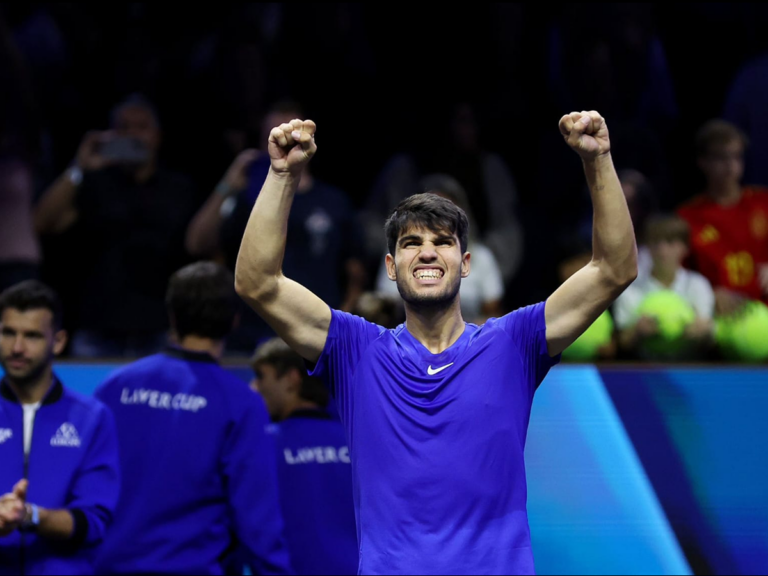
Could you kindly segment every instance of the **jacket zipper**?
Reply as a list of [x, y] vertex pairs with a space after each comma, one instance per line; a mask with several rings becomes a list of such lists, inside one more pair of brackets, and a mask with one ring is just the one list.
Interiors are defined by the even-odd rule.
[[[29, 482], [29, 466], [32, 444], [34, 433], [34, 425], [37, 415], [37, 411], [35, 411], [30, 422], [32, 428], [32, 432], [30, 435], [30, 441], [29, 454], [27, 451], [22, 438], [24, 456], [24, 479]], [[25, 553], [26, 543], [26, 535], [23, 530], [21, 533], [21, 546], [20, 555], [21, 559], [20, 576], [26, 576], [26, 557]], [[25, 417], [23, 406], [22, 407], [23, 424], [22, 429], [22, 437], [24, 436]]]

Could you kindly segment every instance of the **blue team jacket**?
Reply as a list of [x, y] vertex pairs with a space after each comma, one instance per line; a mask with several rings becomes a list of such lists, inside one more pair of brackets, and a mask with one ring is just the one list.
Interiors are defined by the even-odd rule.
[[274, 435], [278, 451], [278, 469], [281, 491], [281, 506], [286, 526], [286, 535], [293, 565], [298, 574], [319, 574], [354, 575], [358, 573], [359, 556], [353, 497], [352, 476], [349, 451], [343, 425], [326, 412], [318, 410], [297, 411], [283, 422], [270, 426], [269, 430]]
[[101, 574], [223, 574], [225, 558], [238, 542], [250, 552], [259, 574], [283, 574], [291, 572], [280, 513], [273, 440], [264, 432], [268, 417], [262, 399], [251, 391], [247, 384], [220, 367], [211, 356], [172, 348], [163, 353], [139, 361], [116, 372], [95, 393], [112, 410], [117, 424], [124, 488], [114, 522], [96, 563]]
[[0, 383], [0, 493], [8, 493], [19, 480], [26, 477], [29, 482], [28, 501], [46, 509], [69, 509], [75, 520], [75, 534], [69, 542], [55, 543], [32, 534], [15, 533], [0, 540], [0, 575], [59, 575], [93, 574], [93, 557], [104, 536], [117, 504], [120, 488], [116, 432], [111, 414], [100, 402], [65, 389], [56, 377], [53, 385], [36, 414], [29, 460], [25, 462], [23, 438], [23, 409], [6, 380]]

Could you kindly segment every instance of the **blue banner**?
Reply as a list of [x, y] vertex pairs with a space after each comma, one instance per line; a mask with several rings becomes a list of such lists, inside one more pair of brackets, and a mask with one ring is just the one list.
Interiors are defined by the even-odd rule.
[[[590, 366], [562, 366], [554, 369], [536, 394], [526, 450], [531, 532], [539, 574], [766, 574], [768, 562], [768, 370], [707, 367], [699, 369], [667, 368], [597, 368]], [[61, 363], [55, 369], [67, 387], [89, 395], [119, 365]], [[249, 367], [231, 365], [228, 369], [246, 382], [252, 377]]]

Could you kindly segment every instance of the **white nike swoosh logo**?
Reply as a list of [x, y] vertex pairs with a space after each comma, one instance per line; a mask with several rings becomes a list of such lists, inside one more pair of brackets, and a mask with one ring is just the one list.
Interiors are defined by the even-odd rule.
[[428, 375], [432, 376], [436, 375], [453, 366], [456, 363], [452, 363], [448, 365], [438, 369], [433, 370], [431, 366], [428, 369]]

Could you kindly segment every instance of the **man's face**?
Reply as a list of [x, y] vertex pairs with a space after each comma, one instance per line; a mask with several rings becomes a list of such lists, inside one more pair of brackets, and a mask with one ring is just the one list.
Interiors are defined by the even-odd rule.
[[667, 270], [671, 271], [679, 269], [687, 256], [689, 251], [687, 245], [681, 240], [662, 240], [648, 244], [655, 265]]
[[135, 139], [142, 143], [150, 152], [150, 156], [154, 159], [157, 155], [160, 146], [161, 138], [160, 130], [152, 113], [141, 106], [126, 106], [117, 114], [114, 127], [115, 131], [121, 136]]
[[0, 363], [11, 381], [18, 385], [34, 384], [50, 365], [56, 355], [62, 352], [66, 344], [66, 333], [62, 331], [55, 332], [52, 312], [46, 309], [35, 309], [22, 312], [12, 308], [5, 310], [0, 318]]
[[741, 183], [744, 171], [744, 146], [740, 141], [736, 140], [726, 144], [712, 147], [708, 154], [699, 159], [699, 166], [710, 184], [721, 186], [730, 185], [737, 185]]
[[272, 419], [281, 419], [292, 398], [297, 392], [300, 385], [300, 374], [298, 383], [292, 370], [280, 377], [277, 370], [273, 365], [262, 363], [256, 366], [254, 372], [255, 377], [250, 386], [262, 396]]
[[396, 282], [401, 296], [406, 303], [417, 306], [438, 307], [451, 305], [458, 296], [462, 278], [468, 277], [470, 272], [470, 253], [462, 254], [459, 238], [455, 235], [447, 232], [436, 232], [420, 228], [409, 230], [398, 239], [394, 258], [387, 254], [386, 261], [389, 279]]

